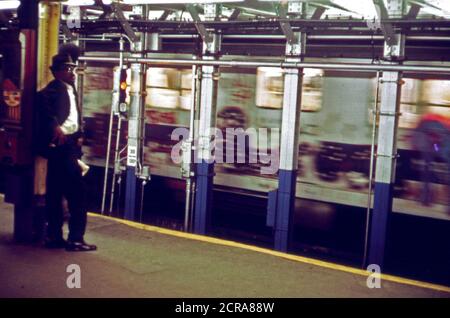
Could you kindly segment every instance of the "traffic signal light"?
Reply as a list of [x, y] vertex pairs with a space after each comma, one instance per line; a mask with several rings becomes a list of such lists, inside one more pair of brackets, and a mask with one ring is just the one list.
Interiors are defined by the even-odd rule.
[[127, 83], [127, 70], [126, 68], [122, 68], [120, 72], [120, 77], [119, 96], [119, 108], [123, 107], [122, 106], [122, 104], [126, 104], [127, 93], [126, 91], [128, 86]]

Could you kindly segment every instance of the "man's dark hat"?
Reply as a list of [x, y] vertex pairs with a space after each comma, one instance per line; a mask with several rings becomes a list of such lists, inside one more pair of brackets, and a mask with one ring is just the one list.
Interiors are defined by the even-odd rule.
[[67, 44], [62, 44], [59, 48], [58, 54], [65, 54], [70, 55], [71, 59], [72, 57], [73, 62], [77, 62], [78, 59], [80, 55], [80, 48], [74, 44], [72, 43], [65, 43]]
[[64, 66], [76, 66], [70, 55], [66, 54], [58, 54], [52, 57], [52, 65], [49, 67], [53, 70], [59, 70]]

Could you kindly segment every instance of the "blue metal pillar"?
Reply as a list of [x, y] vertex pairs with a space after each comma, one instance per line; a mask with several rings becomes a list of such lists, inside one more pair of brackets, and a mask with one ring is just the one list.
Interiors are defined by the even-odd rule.
[[[144, 103], [143, 92], [145, 88], [145, 65], [138, 63], [133, 63], [131, 66], [130, 105], [128, 115], [128, 132], [127, 155], [127, 169], [125, 201], [124, 214], [124, 218], [130, 220], [137, 220], [138, 211], [136, 199], [137, 184], [139, 172], [137, 168], [143, 165], [141, 161], [143, 149], [142, 141], [143, 135], [143, 125], [145, 125], [143, 118], [143, 111], [145, 107]], [[134, 49], [136, 57], [141, 57], [142, 50], [145, 43], [144, 36], [141, 34], [141, 41], [134, 42]]]
[[136, 172], [136, 168], [132, 166], [127, 166], [126, 171], [126, 180], [125, 201], [124, 214], [124, 218], [128, 220], [137, 220], [136, 195], [136, 189], [137, 181]]
[[374, 206], [371, 218], [369, 245], [368, 264], [375, 264], [382, 266], [384, 258], [385, 242], [388, 223], [388, 218], [392, 210], [393, 194], [393, 185], [395, 181], [395, 174], [396, 154], [397, 150], [396, 143], [396, 139], [398, 124], [399, 108], [400, 84], [401, 74], [398, 72], [384, 72], [382, 77], [381, 102], [379, 116], [379, 126], [378, 141], [376, 159], [376, 169], [374, 193]]
[[289, 243], [290, 229], [293, 214], [295, 197], [297, 170], [283, 170], [279, 169], [279, 185], [277, 199], [277, 210], [275, 218], [275, 235], [274, 239], [275, 245], [275, 250], [283, 251], [287, 251]]
[[[278, 178], [279, 180], [275, 215], [274, 230], [274, 249], [286, 252], [289, 246], [294, 205], [296, 194], [296, 180], [298, 165], [298, 161], [299, 131], [301, 103], [302, 82], [303, 78], [302, 69], [284, 69], [284, 86], [280, 149], [280, 168]], [[282, 28], [287, 39], [286, 50], [286, 61], [293, 62], [301, 62], [305, 51], [305, 47], [306, 37], [304, 33], [297, 32], [293, 32], [288, 23], [283, 23]], [[295, 2], [288, 4], [288, 13], [292, 15], [299, 15], [303, 12], [306, 12], [306, 3]], [[286, 17], [286, 12], [281, 12], [281, 18]]]
[[[213, 136], [216, 123], [217, 81], [216, 75], [219, 68], [211, 66], [202, 66], [201, 70], [199, 119], [198, 140], [198, 155], [196, 163], [197, 172], [196, 183], [195, 207], [193, 217], [193, 232], [199, 234], [206, 234], [209, 228], [211, 217], [212, 195], [214, 167], [214, 147]], [[199, 26], [199, 32], [203, 39], [203, 59], [214, 59], [214, 55], [220, 50], [220, 35], [207, 33], [203, 26]], [[205, 20], [214, 20], [218, 13], [219, 9], [219, 5], [215, 4], [204, 4]], [[196, 22], [199, 19], [195, 11], [191, 7], [190, 12]]]
[[368, 256], [368, 264], [376, 264], [381, 266], [383, 263], [388, 220], [389, 215], [392, 210], [393, 196], [393, 183], [375, 182], [374, 191], [375, 195], [373, 213], [371, 220], [369, 255]]
[[194, 232], [198, 234], [206, 234], [210, 224], [211, 220], [211, 215], [212, 193], [213, 184], [214, 164], [202, 160], [202, 162], [196, 165], [197, 171], [197, 188], [195, 208], [194, 221]]
[[213, 74], [218, 69], [210, 66], [202, 66], [202, 76], [200, 90], [200, 109], [199, 132], [199, 148], [196, 167], [197, 169], [196, 185], [197, 187], [196, 192], [193, 228], [194, 233], [201, 234], [206, 234], [209, 225], [211, 210], [213, 180], [214, 168], [214, 163], [212, 134], [215, 126], [217, 85], [217, 80], [213, 79]]
[[[397, 135], [400, 98], [400, 87], [402, 74], [399, 72], [383, 72], [381, 80], [381, 99], [380, 110], [378, 114], [379, 118], [378, 140], [377, 144], [375, 186], [374, 191], [374, 206], [370, 221], [370, 233], [368, 245], [368, 257], [366, 265], [371, 264], [383, 265], [389, 216], [392, 210], [393, 196], [393, 185], [395, 181], [395, 171], [397, 152], [397, 147], [396, 143]], [[385, 34], [386, 39], [384, 50], [384, 58], [388, 64], [396, 64], [404, 55], [404, 47], [405, 39], [404, 35], [393, 33], [392, 30], [389, 25], [384, 29], [391, 32]], [[386, 15], [396, 15], [404, 13], [404, 4], [402, 0], [392, 0], [387, 4], [388, 8], [382, 9], [380, 18], [386, 18]], [[380, 2], [379, 6], [383, 6]]]

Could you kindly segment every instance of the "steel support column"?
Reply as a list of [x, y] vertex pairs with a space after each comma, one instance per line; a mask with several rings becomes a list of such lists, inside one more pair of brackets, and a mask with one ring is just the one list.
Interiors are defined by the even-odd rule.
[[[370, 221], [369, 250], [367, 264], [376, 264], [382, 267], [384, 258], [386, 236], [389, 216], [392, 210], [393, 194], [393, 185], [395, 181], [395, 171], [397, 152], [397, 147], [396, 142], [398, 125], [400, 93], [400, 89], [402, 72], [383, 72], [381, 79], [381, 102], [379, 114], [379, 123], [378, 138], [376, 158], [376, 169], [374, 193], [374, 206]], [[384, 57], [388, 64], [396, 65], [404, 55], [404, 46], [405, 40], [404, 35], [398, 34], [394, 34], [389, 43], [385, 41]], [[404, 13], [403, 0], [393, 0], [389, 2], [388, 11], [390, 15], [396, 15]]]
[[[3, 133], [8, 133], [15, 130], [18, 131], [16, 136], [17, 147], [19, 151], [13, 166], [8, 169], [9, 180], [5, 195], [5, 202], [14, 203], [14, 239], [19, 242], [28, 242], [41, 239], [44, 234], [44, 215], [42, 207], [33, 200], [34, 173], [33, 169], [31, 148], [34, 122], [34, 98], [37, 86], [37, 61], [38, 2], [36, 1], [21, 2], [18, 13], [20, 33], [18, 37], [20, 44], [20, 51], [21, 55], [18, 59], [20, 62], [20, 69], [13, 72], [20, 72], [19, 82], [17, 83], [22, 95], [19, 107], [19, 116], [9, 125], [7, 124], [2, 127]], [[10, 201], [8, 197], [8, 192], [13, 196]]]
[[[131, 70], [130, 97], [130, 105], [128, 115], [128, 131], [127, 154], [126, 181], [125, 206], [124, 211], [124, 218], [130, 220], [137, 220], [140, 208], [137, 204], [137, 189], [138, 176], [141, 172], [142, 168], [142, 161], [141, 161], [143, 149], [142, 144], [144, 122], [143, 117], [145, 105], [145, 99], [142, 97], [145, 90], [145, 75], [146, 65], [139, 63], [132, 63], [130, 68]], [[136, 56], [142, 56], [142, 51], [145, 46], [145, 36], [141, 33], [141, 41], [134, 43], [134, 50]]]
[[[281, 251], [287, 251], [289, 243], [290, 230], [294, 206], [296, 187], [296, 181], [298, 165], [298, 143], [301, 102], [302, 82], [303, 78], [302, 69], [284, 69], [284, 86], [280, 149], [280, 166], [278, 178], [279, 181], [278, 186], [274, 228], [274, 236], [275, 249]], [[304, 33], [294, 32], [292, 38], [287, 37], [286, 52], [286, 62], [301, 62], [304, 54], [306, 37]], [[289, 13], [294, 14], [300, 14], [306, 5], [300, 3], [289, 3]], [[293, 11], [296, 7], [298, 11]]]
[[[214, 146], [211, 135], [216, 124], [217, 80], [215, 77], [218, 71], [218, 67], [214, 66], [202, 66], [201, 69], [199, 122], [198, 145], [199, 149], [196, 163], [197, 173], [196, 180], [197, 190], [195, 198], [195, 206], [193, 218], [193, 232], [199, 234], [206, 234], [209, 228], [211, 217], [212, 191], [213, 185], [214, 163], [214, 157], [212, 154]], [[205, 41], [203, 45], [203, 59], [214, 59], [214, 55], [219, 51], [220, 45], [220, 36], [217, 34], [208, 34], [208, 36], [204, 36]], [[215, 4], [205, 4], [205, 19], [214, 19], [217, 13], [219, 6]]]
[[142, 90], [141, 85], [142, 70], [140, 64], [132, 64], [130, 69], [131, 69], [130, 103], [128, 122], [127, 162], [126, 173], [126, 187], [125, 200], [124, 219], [136, 220], [136, 188], [137, 180], [136, 173], [139, 149], [138, 148], [140, 144], [139, 141], [140, 136], [139, 117], [142, 98], [141, 93]]
[[61, 10], [61, 4], [56, 2], [47, 2], [43, 1], [39, 3], [39, 23], [38, 44], [39, 42], [38, 51], [38, 69], [37, 90], [43, 89], [53, 78], [49, 68], [52, 62], [52, 58], [58, 51], [58, 39]]

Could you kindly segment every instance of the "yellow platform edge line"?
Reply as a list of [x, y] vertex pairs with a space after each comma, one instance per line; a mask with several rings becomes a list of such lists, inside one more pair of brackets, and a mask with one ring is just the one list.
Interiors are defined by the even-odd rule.
[[[134, 228], [187, 239], [220, 245], [239, 248], [262, 253], [290, 260], [303, 263], [359, 275], [367, 277], [372, 273], [364, 270], [347, 266], [319, 260], [291, 254], [281, 252], [264, 248], [236, 242], [212, 237], [189, 233], [154, 226], [107, 216], [93, 213], [89, 213], [90, 216], [111, 220]], [[444, 292], [450, 293], [450, 287], [404, 278], [392, 275], [381, 274], [381, 279], [392, 282]]]

